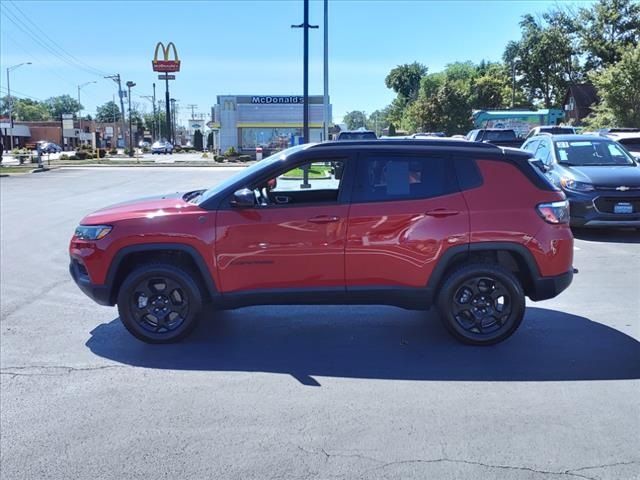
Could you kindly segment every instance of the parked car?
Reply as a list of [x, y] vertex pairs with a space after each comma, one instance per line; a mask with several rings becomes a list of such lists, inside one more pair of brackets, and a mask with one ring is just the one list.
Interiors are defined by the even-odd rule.
[[625, 147], [636, 159], [636, 161], [640, 161], [640, 129], [636, 128], [614, 128], [610, 129], [601, 130], [599, 134], [616, 141]]
[[[436, 304], [446, 327], [459, 341], [480, 345], [498, 343], [513, 334], [523, 319], [526, 295], [533, 300], [553, 298], [572, 282], [573, 237], [568, 225], [568, 204], [563, 193], [550, 184], [531, 163], [529, 153], [456, 139], [329, 142], [291, 147], [249, 167], [209, 189], [158, 196], [107, 207], [83, 218], [70, 241], [70, 273], [82, 291], [102, 305], [118, 305], [120, 318], [131, 333], [145, 342], [162, 343], [178, 340], [193, 330], [204, 301], [223, 309], [266, 304], [384, 304], [419, 310]], [[300, 171], [308, 167], [314, 173], [307, 187], [300, 183]]]
[[523, 140], [519, 138], [514, 129], [474, 129], [467, 134], [465, 138], [470, 141], [490, 143], [495, 145], [515, 148], [519, 148], [522, 144]]
[[374, 131], [364, 130], [358, 130], [346, 131], [346, 130], [338, 133], [336, 140], [340, 141], [349, 140], [373, 140], [377, 139], [377, 135]]
[[62, 148], [58, 145], [52, 142], [44, 141], [38, 141], [36, 147], [40, 146], [39, 147], [41, 152], [44, 153], [58, 153], [62, 152]]
[[626, 149], [618, 143], [608, 138], [594, 135], [541, 135], [528, 139], [521, 149], [534, 155], [536, 159], [536, 164], [553, 184], [564, 191], [570, 203], [571, 225], [578, 227], [640, 227], [640, 167]]
[[172, 153], [174, 148], [172, 144], [168, 142], [164, 141], [157, 141], [152, 144], [151, 149], [151, 153], [154, 154], [170, 154]]
[[150, 148], [152, 144], [148, 141], [144, 140], [140, 140], [142, 141], [139, 141], [138, 146], [140, 148]]
[[556, 135], [561, 134], [576, 134], [576, 128], [568, 126], [548, 125], [543, 126], [537, 126], [531, 129], [527, 135], [527, 139], [537, 135], [545, 133], [546, 134]]

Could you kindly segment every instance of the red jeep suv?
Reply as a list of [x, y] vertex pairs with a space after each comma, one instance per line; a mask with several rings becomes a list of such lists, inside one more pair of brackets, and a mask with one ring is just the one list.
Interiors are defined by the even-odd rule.
[[530, 162], [531, 154], [473, 142], [434, 139], [333, 142], [296, 146], [273, 155], [210, 189], [160, 196], [111, 206], [84, 217], [70, 242], [70, 273], [81, 290], [101, 305], [117, 305], [122, 322], [133, 335], [146, 342], [163, 343], [181, 339], [193, 330], [205, 301], [221, 309], [270, 304], [384, 304], [419, 310], [436, 304], [446, 327], [460, 341], [480, 345], [496, 343], [512, 335], [523, 319], [526, 296], [535, 301], [551, 298], [563, 291], [572, 281], [573, 238], [568, 225], [568, 205], [563, 193], [552, 186]]

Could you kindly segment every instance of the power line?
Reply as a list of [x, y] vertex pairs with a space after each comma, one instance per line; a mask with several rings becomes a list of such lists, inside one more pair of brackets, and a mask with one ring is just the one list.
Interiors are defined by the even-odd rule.
[[[19, 91], [12, 89], [11, 92], [11, 96], [14, 97], [23, 97], [27, 98], [41, 102], [45, 102], [41, 98], [35, 97]], [[0, 90], [7, 93], [8, 95], [8, 90], [6, 87], [0, 86]], [[16, 94], [18, 95], [13, 95]]]
[[40, 46], [46, 50], [47, 52], [68, 65], [82, 70], [92, 75], [98, 76], [97, 70], [95, 69], [90, 70], [74, 61], [64, 56], [50, 45], [46, 44], [40, 37], [32, 32], [19, 17], [16, 13], [9, 9], [5, 3], [0, 3], [0, 7], [3, 9], [7, 19], [12, 23], [20, 30]]
[[43, 29], [32, 20], [29, 15], [25, 14], [23, 10], [12, 0], [9, 0], [12, 6], [32, 25], [36, 28], [39, 34], [49, 41], [52, 45], [56, 47], [64, 54], [72, 60], [80, 65], [84, 65], [88, 69], [93, 71], [95, 75], [104, 76], [106, 73], [90, 65], [71, 54], [66, 50], [58, 43], [49, 36], [47, 34]]

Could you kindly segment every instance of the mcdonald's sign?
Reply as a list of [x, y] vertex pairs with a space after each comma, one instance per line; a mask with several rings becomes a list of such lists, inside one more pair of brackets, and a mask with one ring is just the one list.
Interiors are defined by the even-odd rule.
[[[153, 71], [160, 72], [176, 72], [180, 71], [180, 60], [179, 60], [176, 48], [173, 42], [169, 42], [165, 48], [163, 42], [158, 42], [155, 48], [154, 60], [152, 61]], [[168, 59], [171, 49], [173, 52], [173, 60]], [[162, 58], [159, 60], [159, 53], [162, 52]]]

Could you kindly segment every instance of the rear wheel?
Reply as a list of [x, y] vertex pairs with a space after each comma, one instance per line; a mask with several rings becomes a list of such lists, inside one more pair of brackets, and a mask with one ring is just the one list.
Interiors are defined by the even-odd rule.
[[525, 308], [525, 299], [523, 290], [517, 278], [509, 271], [497, 265], [483, 264], [472, 264], [455, 271], [447, 277], [439, 293], [438, 306], [444, 325], [455, 338], [464, 343], [476, 345], [491, 345], [506, 339], [516, 331], [523, 319]]
[[180, 268], [169, 264], [152, 264], [138, 268], [128, 275], [120, 289], [117, 301], [120, 318], [129, 332], [139, 339], [148, 343], [169, 343], [177, 341], [185, 337], [195, 328], [202, 303], [201, 292], [189, 274]]

